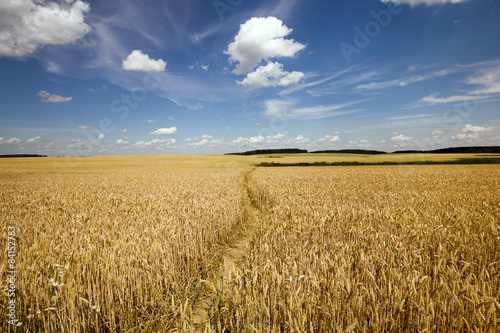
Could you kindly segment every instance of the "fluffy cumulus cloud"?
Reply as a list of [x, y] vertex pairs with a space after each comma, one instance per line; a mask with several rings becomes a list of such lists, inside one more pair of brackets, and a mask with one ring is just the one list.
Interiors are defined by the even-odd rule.
[[399, 133], [395, 132], [393, 137], [390, 138], [391, 141], [398, 142], [408, 142], [413, 140], [413, 137], [406, 136], [402, 134], [397, 134]]
[[205, 138], [198, 142], [191, 143], [187, 143], [188, 146], [205, 146], [209, 144], [209, 140]]
[[68, 102], [72, 100], [72, 97], [63, 97], [59, 95], [55, 94], [51, 94], [48, 92], [43, 90], [43, 91], [38, 92], [38, 96], [40, 96], [42, 101], [48, 103], [59, 103]]
[[125, 145], [129, 144], [129, 140], [128, 142], [127, 139], [118, 139], [116, 142], [116, 144], [121, 145]]
[[483, 132], [489, 132], [494, 131], [493, 127], [489, 127], [475, 126], [468, 124], [467, 123], [463, 129], [462, 129], [460, 133], [458, 133], [454, 136], [452, 136], [453, 139], [458, 140], [470, 140], [468, 141], [480, 140], [480, 133]]
[[155, 60], [150, 58], [149, 55], [145, 54], [140, 50], [134, 50], [122, 63], [122, 68], [125, 70], [139, 72], [161, 72], [165, 71], [166, 65], [167, 63], [161, 59]]
[[480, 132], [493, 131], [493, 127], [487, 127], [489, 128], [479, 126], [475, 126], [468, 124], [466, 124], [466, 125], [462, 130], [463, 133], [470, 133], [468, 132], [476, 133]]
[[340, 141], [340, 137], [337, 135], [331, 136], [333, 135], [326, 135], [326, 136], [318, 140], [318, 142], [325, 143], [334, 144]]
[[311, 139], [310, 138], [305, 136], [301, 134], [300, 134], [295, 138], [295, 142], [298, 143], [307, 143], [311, 142]]
[[150, 135], [159, 136], [165, 136], [172, 135], [178, 132], [176, 127], [170, 127], [168, 128], [161, 128], [149, 133]]
[[281, 139], [285, 137], [288, 133], [286, 131], [282, 133], [278, 133], [274, 135], [264, 136], [260, 135], [247, 138], [243, 137], [239, 137], [239, 138], [232, 141], [233, 144], [237, 144], [241, 145], [245, 144], [248, 145], [252, 145], [268, 143], [276, 143]]
[[435, 5], [449, 3], [455, 4], [458, 3], [462, 3], [467, 1], [469, 0], [380, 0], [385, 3], [392, 2], [400, 4], [408, 4], [412, 6], [419, 5]]
[[304, 77], [304, 73], [295, 71], [291, 72], [291, 73], [283, 70], [283, 65], [277, 62], [269, 62], [267, 65], [258, 67], [254, 72], [248, 73], [246, 78], [241, 81], [237, 81], [237, 83], [246, 86], [252, 86], [258, 88], [262, 87], [277, 86], [286, 86], [297, 83]]
[[371, 142], [370, 142], [367, 140], [358, 138], [357, 140], [349, 140], [347, 147], [354, 148], [367, 148], [371, 147]]
[[82, 1], [77, 1], [67, 0], [63, 2], [49, 1], [15, 0], [4, 0], [0, 2], [0, 56], [23, 57], [33, 54], [37, 48], [46, 45], [63, 45], [72, 43], [81, 38], [91, 30], [90, 26], [84, 22], [85, 16], [90, 10], [90, 5]]
[[11, 138], [5, 141], [2, 140], [2, 143], [10, 145], [11, 144], [17, 144], [21, 143], [21, 140], [17, 138], [13, 137], [14, 138]]
[[293, 29], [288, 28], [283, 22], [275, 17], [259, 18], [253, 17], [240, 26], [239, 32], [232, 43], [229, 44], [227, 49], [224, 53], [230, 56], [229, 61], [232, 63], [237, 63], [236, 67], [233, 72], [236, 74], [244, 74], [251, 71], [260, 64], [263, 59], [269, 59], [275, 57], [293, 57], [298, 52], [305, 48], [306, 46], [291, 39], [284, 38], [291, 33]]
[[38, 142], [42, 139], [41, 138], [40, 136], [36, 136], [38, 137], [31, 138], [27, 140], [26, 141], [27, 144], [33, 144]]
[[161, 146], [168, 146], [172, 145], [176, 143], [176, 139], [155, 139], [147, 142], [142, 140], [137, 142], [132, 145], [132, 147], [137, 148], [143, 148], [160, 145]]

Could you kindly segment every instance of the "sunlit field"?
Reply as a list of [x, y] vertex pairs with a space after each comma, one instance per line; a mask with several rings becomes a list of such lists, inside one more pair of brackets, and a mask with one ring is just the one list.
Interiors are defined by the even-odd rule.
[[[0, 322], [1, 332], [380, 332], [499, 332], [500, 325], [500, 165], [469, 165], [255, 168], [257, 164], [270, 156], [156, 156], [2, 159], [0, 165], [1, 248], [4, 254], [0, 267], [1, 283], [0, 316], [5, 319], [9, 313], [9, 267], [7, 257], [9, 227], [16, 229], [15, 265], [15, 312], [20, 326], [9, 325], [7, 319]], [[309, 155], [272, 157], [278, 162], [303, 162], [378, 159], [382, 156]], [[415, 160], [417, 156], [392, 156], [404, 161]], [[422, 159], [441, 158], [449, 160], [451, 156], [431, 155]]]
[[393, 167], [260, 168], [252, 174], [250, 191], [253, 200], [263, 213], [261, 222], [242, 263], [242, 274], [231, 281], [225, 291], [228, 310], [223, 318], [230, 331], [317, 332], [379, 332], [497, 332], [500, 328], [500, 167], [439, 166]]

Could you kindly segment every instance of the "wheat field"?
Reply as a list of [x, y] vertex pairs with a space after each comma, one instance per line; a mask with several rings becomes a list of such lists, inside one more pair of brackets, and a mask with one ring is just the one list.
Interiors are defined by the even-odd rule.
[[[1, 247], [6, 250], [7, 226], [16, 226], [18, 235], [16, 299], [20, 331], [41, 332], [121, 332], [164, 331], [175, 328], [182, 329], [192, 325], [192, 306], [206, 288], [201, 282], [214, 270], [221, 247], [229, 241], [243, 220], [243, 179], [241, 170], [180, 170], [130, 169], [125, 171], [116, 170], [53, 172], [1, 171], [0, 200], [2, 227]], [[15, 328], [7, 324], [4, 296], [0, 311], [2, 333]], [[0, 264], [0, 274], [5, 277], [6, 266]], [[1, 279], [5, 289], [5, 279]]]
[[[75, 161], [52, 159], [42, 161], [2, 162], [0, 166], [1, 248], [6, 255], [8, 227], [16, 226], [16, 315], [22, 325], [16, 326], [0, 321], [1, 332], [452, 332], [500, 332], [500, 168], [496, 166], [416, 166], [255, 168], [242, 157], [150, 157], [91, 158]], [[0, 265], [1, 284], [0, 317], [7, 317], [7, 257], [3, 256]]]
[[313, 168], [297, 168], [259, 169], [252, 174], [250, 191], [253, 200], [263, 213], [259, 229], [250, 243], [247, 255], [242, 261], [242, 273], [229, 282], [225, 292], [227, 301], [224, 322], [229, 331], [253, 332], [500, 332], [500, 168], [488, 166], [478, 167], [407, 166], [403, 167]]

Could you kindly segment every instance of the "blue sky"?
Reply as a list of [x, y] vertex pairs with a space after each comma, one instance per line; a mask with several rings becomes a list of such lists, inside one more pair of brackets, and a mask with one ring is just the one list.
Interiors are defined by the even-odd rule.
[[140, 1], [4, 0], [0, 5], [0, 154], [23, 153], [75, 156], [129, 154], [213, 154], [257, 149], [296, 147], [310, 150], [360, 148], [390, 151], [412, 149], [426, 150], [452, 146], [500, 145], [500, 2], [491, 0], [368, 0], [312, 1], [284, 0], [265, 1], [231, 0]]

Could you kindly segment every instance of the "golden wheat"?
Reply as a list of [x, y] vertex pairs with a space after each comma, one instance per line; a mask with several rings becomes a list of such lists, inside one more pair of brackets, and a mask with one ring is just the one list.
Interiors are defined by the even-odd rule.
[[456, 332], [465, 331], [500, 332], [500, 168], [491, 166], [475, 167], [421, 166], [417, 167], [297, 168], [258, 169], [252, 174], [251, 191], [254, 201], [263, 211], [263, 222], [242, 265], [242, 274], [226, 284], [223, 322], [227, 330], [233, 332], [409, 332]]
[[[22, 331], [40, 332], [130, 332], [147, 330], [166, 331], [177, 326], [192, 327], [192, 306], [204, 291], [200, 281], [215, 269], [220, 246], [228, 243], [243, 218], [242, 199], [246, 194], [243, 188], [243, 173], [237, 170], [142, 170], [66, 172], [61, 173], [1, 171], [0, 202], [2, 235], [0, 242], [1, 249], [6, 249], [7, 226], [16, 226], [18, 239], [17, 252], [16, 310]], [[5, 299], [3, 294], [0, 310], [2, 332], [14, 331], [14, 326], [7, 325]], [[2, 262], [0, 272], [4, 288], [7, 268]]]
[[[2, 320], [0, 328], [3, 332], [163, 332], [173, 331], [236, 332], [397, 332], [500, 331], [500, 168], [496, 166], [422, 166], [378, 167], [259, 168], [248, 174], [249, 168], [239, 163], [227, 164], [223, 158], [214, 159], [206, 170], [194, 165], [186, 169], [181, 158], [167, 160], [157, 158], [132, 159], [94, 158], [79, 164], [29, 165], [19, 171], [6, 161], [0, 173], [1, 248], [6, 252], [9, 227], [15, 226], [17, 231], [16, 264], [16, 316], [23, 323], [17, 328]], [[4, 292], [8, 287], [5, 277], [9, 269], [5, 259], [0, 265], [1, 286]], [[8, 298], [4, 293], [0, 305], [0, 316], [6, 319]]]

